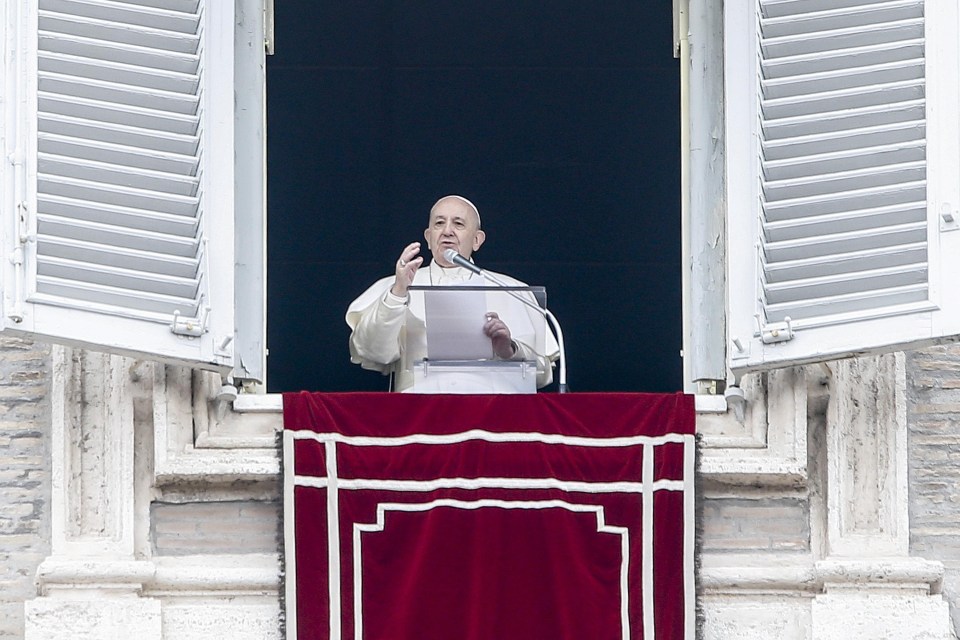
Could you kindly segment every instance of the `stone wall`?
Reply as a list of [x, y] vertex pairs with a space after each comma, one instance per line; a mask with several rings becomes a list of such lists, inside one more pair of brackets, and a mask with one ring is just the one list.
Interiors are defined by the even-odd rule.
[[907, 384], [908, 396], [910, 511], [911, 530], [910, 545], [912, 554], [943, 562], [945, 566], [943, 596], [950, 604], [955, 633], [960, 637], [960, 345], [936, 347], [908, 354]]
[[231, 500], [218, 502], [197, 502], [181, 504], [158, 502], [152, 503], [150, 522], [152, 533], [153, 554], [159, 556], [177, 556], [203, 554], [277, 553], [280, 530], [281, 509], [278, 502], [264, 502], [248, 500]]
[[35, 576], [37, 567], [50, 551], [50, 502], [49, 407], [50, 355], [48, 346], [12, 338], [0, 339], [0, 639], [22, 638], [24, 634], [23, 601], [36, 595]]

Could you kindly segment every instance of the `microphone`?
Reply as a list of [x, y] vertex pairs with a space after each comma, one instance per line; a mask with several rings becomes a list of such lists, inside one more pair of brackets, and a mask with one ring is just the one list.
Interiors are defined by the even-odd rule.
[[[546, 318], [555, 330], [559, 349], [559, 371], [558, 392], [563, 393], [568, 392], [566, 367], [565, 348], [562, 330], [556, 317], [547, 308], [542, 308], [519, 295], [515, 291], [507, 290], [507, 293], [527, 306], [535, 310]], [[451, 247], [443, 251], [443, 256], [447, 261], [484, 277], [502, 287], [512, 286], [482, 269], [474, 263], [465, 258]]]
[[450, 247], [443, 252], [443, 257], [449, 262], [466, 269], [478, 275], [482, 275], [482, 269], [472, 262], [466, 259], [455, 250]]

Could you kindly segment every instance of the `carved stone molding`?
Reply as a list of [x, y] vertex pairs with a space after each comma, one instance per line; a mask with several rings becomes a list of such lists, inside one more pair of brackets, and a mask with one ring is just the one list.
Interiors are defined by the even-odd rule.
[[153, 416], [155, 433], [154, 454], [154, 469], [156, 485], [161, 486], [185, 482], [219, 482], [275, 480], [280, 474], [279, 451], [276, 445], [276, 431], [282, 428], [281, 412], [238, 412], [216, 399], [221, 384], [218, 376], [204, 372], [195, 372], [183, 367], [167, 366], [154, 363]]
[[745, 399], [742, 421], [734, 410], [713, 413], [700, 410], [697, 417], [697, 430], [702, 444], [700, 470], [706, 480], [724, 484], [744, 485], [751, 484], [802, 486], [807, 477], [807, 368], [790, 368], [746, 376], [742, 382]]

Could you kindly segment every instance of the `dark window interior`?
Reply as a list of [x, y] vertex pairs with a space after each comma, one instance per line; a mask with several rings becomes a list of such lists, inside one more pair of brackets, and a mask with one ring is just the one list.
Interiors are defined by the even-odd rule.
[[385, 390], [387, 378], [349, 363], [344, 312], [350, 301], [376, 279], [390, 274], [403, 245], [422, 238], [429, 207], [440, 196], [454, 192], [475, 201], [481, 212], [488, 240], [475, 259], [485, 267], [547, 288], [550, 305], [565, 332], [570, 386], [573, 391], [675, 391], [681, 389], [679, 65], [672, 55], [670, 2], [532, 0], [285, 0], [275, 3], [276, 54], [268, 59], [268, 390], [273, 391]]

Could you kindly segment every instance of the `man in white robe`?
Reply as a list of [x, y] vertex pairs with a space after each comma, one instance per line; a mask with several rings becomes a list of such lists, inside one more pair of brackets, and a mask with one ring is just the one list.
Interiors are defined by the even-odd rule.
[[[423, 292], [407, 290], [412, 285], [459, 285], [481, 281], [481, 276], [447, 261], [443, 254], [449, 248], [469, 260], [485, 241], [485, 232], [481, 229], [479, 212], [470, 200], [453, 195], [441, 198], [432, 208], [424, 237], [433, 259], [423, 268], [424, 257], [419, 255], [421, 243], [415, 242], [405, 246], [396, 263], [394, 275], [380, 279], [350, 304], [345, 318], [352, 331], [349, 342], [351, 361], [365, 368], [394, 375], [393, 390], [406, 391], [413, 385], [414, 374], [402, 366], [403, 362], [412, 363], [426, 356]], [[535, 361], [537, 365], [537, 387], [551, 383], [553, 362], [558, 358], [559, 349], [552, 333], [545, 331], [544, 345], [536, 345], [534, 326], [544, 326], [543, 315], [506, 294], [498, 294], [497, 309], [486, 311], [483, 332], [490, 339], [493, 359]], [[492, 276], [511, 286], [526, 286], [521, 282], [508, 276], [490, 272]], [[516, 328], [516, 333], [511, 333], [510, 324]]]

